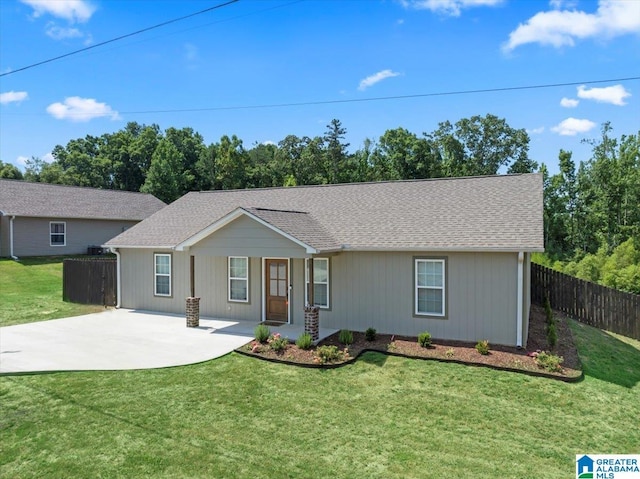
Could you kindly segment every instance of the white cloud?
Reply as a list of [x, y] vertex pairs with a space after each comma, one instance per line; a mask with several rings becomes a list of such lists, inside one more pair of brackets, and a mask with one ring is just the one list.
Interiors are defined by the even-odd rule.
[[18, 156], [16, 160], [16, 164], [18, 165], [25, 166], [27, 161], [29, 160], [29, 157], [23, 156]]
[[574, 8], [577, 6], [578, 2], [577, 0], [550, 0], [549, 5], [554, 9], [558, 10], [563, 8], [567, 9], [570, 8]]
[[640, 2], [633, 0], [599, 0], [597, 12], [593, 13], [575, 10], [556, 10], [537, 13], [525, 23], [520, 25], [509, 34], [509, 39], [503, 46], [503, 50], [507, 52], [514, 50], [518, 46], [530, 43], [536, 43], [558, 47], [575, 45], [575, 41], [592, 37], [609, 38], [626, 34], [640, 33]]
[[74, 97], [66, 97], [63, 103], [57, 102], [50, 105], [46, 109], [48, 113], [57, 119], [65, 119], [80, 122], [88, 121], [95, 118], [106, 117], [116, 120], [120, 118], [117, 111], [114, 111], [110, 106], [105, 103], [98, 103], [95, 99], [87, 98]]
[[556, 126], [551, 128], [551, 130], [563, 136], [574, 136], [579, 133], [585, 133], [593, 129], [596, 125], [595, 123], [587, 119], [578, 119], [570, 117], [564, 120]]
[[543, 126], [544, 127], [540, 127], [527, 130], [527, 133], [531, 135], [534, 135], [541, 134], [545, 131], [545, 127]]
[[50, 23], [45, 31], [46, 35], [56, 40], [60, 40], [70, 38], [77, 38], [85, 36], [81, 31], [76, 28], [69, 27], [69, 28], [60, 27], [52, 23]]
[[367, 77], [361, 80], [358, 87], [358, 90], [363, 91], [379, 82], [384, 80], [388, 78], [399, 76], [400, 74], [389, 69], [385, 69]]
[[468, 8], [484, 6], [495, 6], [502, 3], [504, 0], [400, 0], [400, 3], [406, 8], [410, 8], [422, 10], [429, 10], [436, 13], [452, 16], [460, 16], [462, 10]]
[[47, 163], [51, 163], [56, 160], [55, 159], [51, 152], [49, 152], [47, 153], [41, 157], [42, 160]]
[[0, 104], [19, 103], [28, 98], [28, 93], [24, 91], [10, 91], [8, 92], [0, 93]]
[[567, 108], [574, 108], [578, 106], [579, 102], [579, 100], [566, 98], [567, 97], [563, 97], [560, 102], [560, 106]]
[[261, 143], [264, 145], [277, 145], [277, 143], [271, 140], [267, 140]]
[[21, 2], [30, 6], [33, 8], [35, 18], [45, 14], [49, 14], [55, 17], [65, 19], [72, 23], [77, 22], [87, 22], [91, 17], [96, 9], [92, 4], [84, 0], [20, 0]]
[[615, 105], [622, 106], [626, 105], [624, 99], [632, 95], [623, 87], [625, 86], [619, 84], [614, 86], [599, 88], [591, 88], [589, 89], [582, 85], [577, 88], [577, 94], [579, 98], [592, 100], [603, 103], [609, 103]]

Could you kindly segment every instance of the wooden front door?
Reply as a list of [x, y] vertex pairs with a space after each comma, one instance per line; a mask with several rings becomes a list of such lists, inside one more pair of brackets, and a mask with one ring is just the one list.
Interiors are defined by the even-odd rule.
[[288, 292], [289, 288], [288, 273], [288, 260], [284, 259], [265, 259], [266, 291], [266, 320], [275, 321], [288, 322]]

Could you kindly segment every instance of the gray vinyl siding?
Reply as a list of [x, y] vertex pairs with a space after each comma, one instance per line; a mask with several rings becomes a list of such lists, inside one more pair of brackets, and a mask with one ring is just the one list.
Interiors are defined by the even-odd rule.
[[[41, 256], [86, 254], [88, 245], [100, 245], [138, 223], [134, 221], [75, 219], [51, 218], [16, 217], [13, 226], [13, 234], [14, 256]], [[65, 246], [50, 246], [50, 222], [66, 222], [65, 232], [66, 238]]]
[[[403, 253], [368, 253], [348, 252], [331, 257], [332, 275], [332, 311], [320, 311], [320, 323], [329, 328], [346, 328], [361, 332], [372, 326], [382, 333], [415, 336], [426, 329], [436, 338], [470, 341], [486, 339], [495, 344], [516, 345], [517, 285], [517, 253]], [[447, 319], [414, 316], [413, 290], [414, 286], [413, 263], [416, 257], [446, 257], [447, 265]]]
[[8, 216], [0, 215], [0, 257], [8, 257], [10, 254], [10, 241], [9, 237], [10, 219]]
[[304, 248], [254, 220], [246, 216], [242, 216], [232, 222], [201, 241], [191, 248], [194, 255], [203, 254], [211, 256], [235, 256], [289, 258], [300, 258], [309, 257]]
[[[427, 329], [436, 338], [470, 341], [486, 339], [495, 344], [515, 345], [517, 332], [517, 253], [478, 253], [344, 252], [330, 257], [330, 272], [331, 310], [320, 310], [320, 323], [322, 327], [363, 331], [373, 326], [378, 332], [414, 336]], [[195, 254], [195, 294], [201, 298], [201, 316], [260, 322], [262, 318], [262, 257], [250, 257], [250, 303], [236, 303], [227, 301], [227, 257], [196, 254], [195, 248], [188, 252], [172, 252], [172, 298], [153, 297], [153, 253], [163, 250], [125, 249], [121, 250], [122, 307], [184, 314], [185, 299], [189, 294], [189, 255]], [[446, 258], [447, 277], [446, 282], [447, 319], [414, 316], [414, 259], [418, 258]], [[291, 307], [291, 323], [304, 324], [304, 258], [295, 258], [290, 261]], [[526, 292], [530, 282], [525, 279], [524, 312], [527, 317], [530, 295]], [[525, 274], [529, 272], [530, 254], [525, 260]], [[243, 255], [234, 249], [233, 255]]]

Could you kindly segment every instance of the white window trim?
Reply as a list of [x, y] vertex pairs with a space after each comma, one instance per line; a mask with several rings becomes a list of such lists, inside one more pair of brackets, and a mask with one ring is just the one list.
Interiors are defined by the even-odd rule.
[[[164, 297], [171, 297], [172, 293], [172, 255], [168, 253], [154, 253], [154, 295]], [[169, 257], [169, 274], [161, 273], [157, 273], [157, 265], [156, 258], [160, 256], [165, 256]], [[158, 293], [157, 288], [157, 277], [161, 276], [169, 278], [169, 294]]]
[[[66, 222], [60, 221], [52, 221], [50, 222], [49, 223], [49, 228], [50, 246], [53, 247], [66, 246], [66, 233], [67, 229], [66, 226]], [[53, 224], [62, 224], [64, 227], [64, 233], [52, 233], [51, 228]], [[57, 235], [62, 235], [63, 237], [63, 242], [62, 244], [58, 243], [55, 243], [55, 244], [51, 241], [54, 234]]]
[[[416, 258], [414, 265], [414, 311], [415, 315], [419, 316], [446, 317], [446, 263], [445, 259]], [[442, 286], [418, 286], [418, 264], [422, 262], [425, 263], [442, 263]], [[419, 289], [436, 290], [442, 290], [442, 313], [430, 312], [420, 312], [418, 309], [418, 293]]]
[[[323, 309], [330, 309], [330, 263], [329, 258], [313, 258], [314, 261], [326, 261], [327, 265], [327, 279], [326, 283], [322, 282], [316, 283], [313, 284], [327, 284], [327, 305], [320, 305], [316, 303], [315, 305]], [[308, 263], [309, 259], [307, 258], [305, 261], [305, 304], [308, 304], [308, 296], [309, 274], [309, 270]], [[314, 267], [315, 270], [315, 264]]]
[[[228, 292], [228, 302], [249, 303], [249, 258], [245, 256], [228, 256], [228, 266], [227, 270], [228, 282], [227, 286]], [[231, 280], [241, 280], [246, 282], [246, 297], [244, 300], [234, 299], [231, 298]], [[231, 277], [231, 259], [244, 259], [246, 262], [246, 268], [247, 274], [246, 278], [238, 277]]]

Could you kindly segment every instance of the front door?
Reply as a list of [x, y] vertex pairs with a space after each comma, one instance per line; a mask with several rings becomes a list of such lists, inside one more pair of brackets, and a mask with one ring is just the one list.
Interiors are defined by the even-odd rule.
[[273, 321], [288, 322], [288, 259], [265, 259], [266, 291], [266, 321]]

